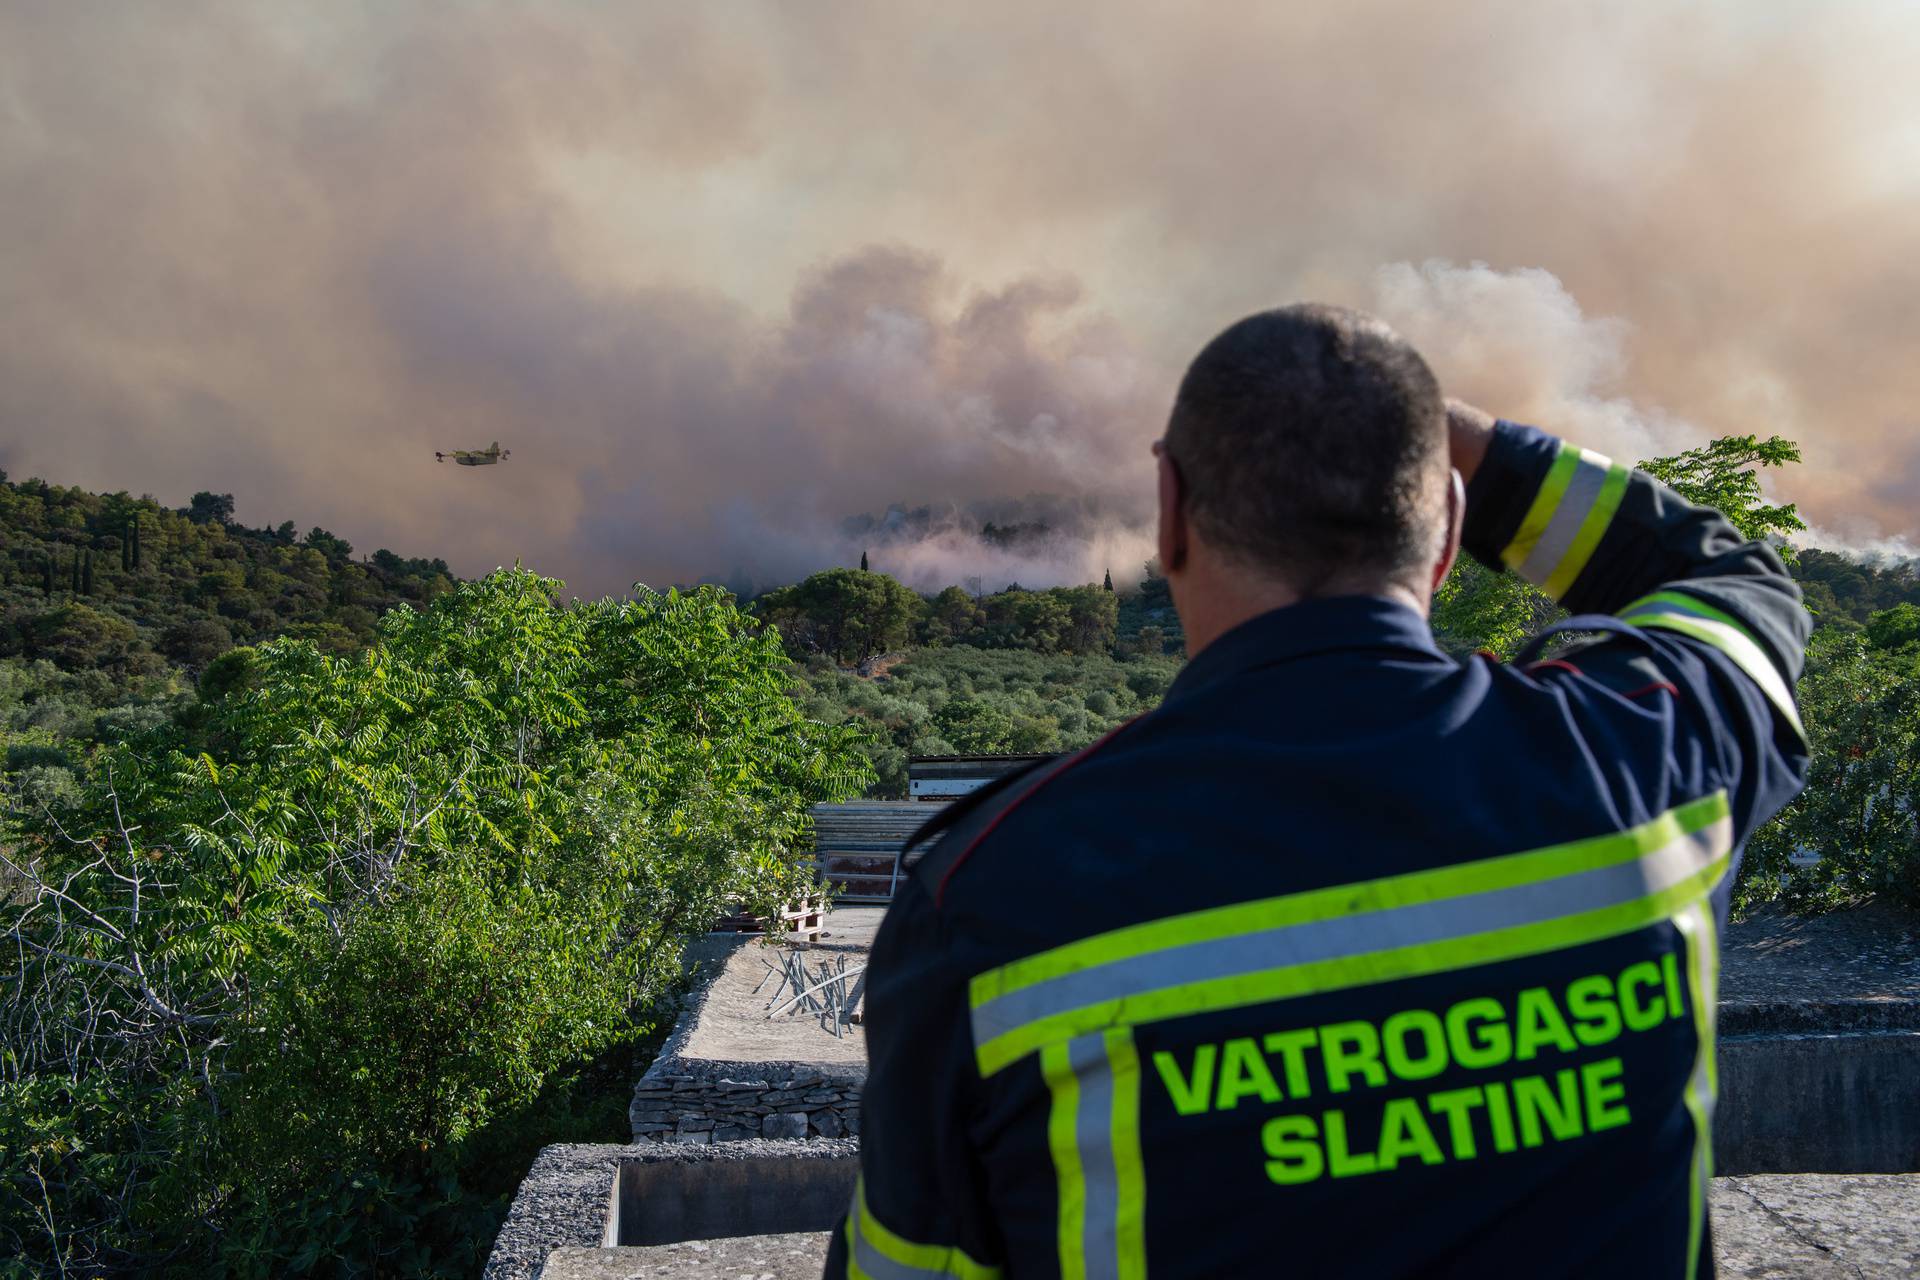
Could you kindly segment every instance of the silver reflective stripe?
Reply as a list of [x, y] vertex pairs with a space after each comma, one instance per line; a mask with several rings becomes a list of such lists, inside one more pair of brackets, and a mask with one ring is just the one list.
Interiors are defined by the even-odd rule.
[[1403, 947], [1458, 939], [1633, 902], [1672, 887], [1703, 870], [1732, 847], [1732, 821], [1724, 817], [1637, 859], [1511, 887], [1277, 927], [1128, 956], [1018, 988], [978, 1005], [971, 1015], [976, 1046], [1041, 1019], [1099, 1003], [1166, 988], [1329, 960], [1353, 958]]
[[1580, 461], [1546, 529], [1518, 569], [1522, 576], [1535, 585], [1546, 583], [1572, 547], [1588, 515], [1598, 499], [1612, 465], [1611, 459], [1581, 449]]
[[1119, 1193], [1112, 1141], [1113, 1077], [1103, 1034], [1097, 1033], [1076, 1038], [1068, 1044], [1069, 1061], [1079, 1081], [1075, 1135], [1084, 1187], [1083, 1255], [1087, 1280], [1118, 1280], [1117, 1229]]
[[1057, 1246], [1062, 1280], [1146, 1280], [1144, 1229], [1145, 1185], [1139, 1130], [1139, 1058], [1130, 1030], [1109, 1030], [1087, 1034], [1049, 1046], [1042, 1053], [1042, 1072], [1051, 1097], [1047, 1137], [1056, 1172], [1058, 1200]]

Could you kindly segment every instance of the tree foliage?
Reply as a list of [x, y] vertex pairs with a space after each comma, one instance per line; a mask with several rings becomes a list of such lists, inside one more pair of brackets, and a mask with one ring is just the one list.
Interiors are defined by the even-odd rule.
[[767, 593], [756, 602], [756, 612], [778, 629], [791, 649], [799, 653], [821, 653], [851, 665], [905, 645], [922, 604], [916, 594], [889, 576], [862, 570], [832, 569], [813, 575], [799, 583]]
[[0, 929], [16, 971], [0, 980], [0, 1249], [29, 1268], [229, 1270], [262, 1274], [320, 1266], [321, 1254], [287, 1252], [283, 1206], [327, 1188], [390, 1223], [319, 1238], [335, 1272], [405, 1255], [409, 1272], [464, 1268], [485, 1239], [457, 1209], [463, 1156], [567, 1067], [634, 1036], [677, 974], [681, 943], [736, 901], [771, 911], [810, 879], [794, 854], [809, 845], [808, 805], [858, 792], [869, 776], [850, 729], [811, 724], [786, 694], [787, 662], [776, 641], [714, 589], [558, 606], [558, 583], [515, 570], [456, 588], [423, 611], [395, 609], [365, 653], [336, 658], [298, 639], [264, 643], [172, 727], [107, 749], [82, 797], [26, 824]]
[[[352, 561], [350, 545], [318, 528], [299, 546], [286, 524], [277, 532], [235, 524], [233, 495], [198, 492], [185, 510], [169, 510], [149, 497], [97, 493], [30, 480], [0, 483], [0, 657], [35, 656], [34, 645], [49, 626], [79, 618], [82, 632], [114, 634], [113, 645], [126, 650], [125, 674], [136, 678], [167, 666], [164, 638], [200, 624], [218, 625], [237, 644], [257, 643], [302, 625], [341, 624], [354, 647], [372, 641], [377, 616], [399, 602], [420, 606], [452, 586], [452, 575], [444, 561], [407, 559], [382, 550], [365, 563]], [[105, 666], [76, 651], [74, 665]], [[75, 606], [90, 610], [92, 616], [71, 614]], [[201, 627], [201, 645], [214, 634]]]
[[[290, 522], [274, 532], [236, 525], [232, 495], [199, 492], [184, 511], [169, 511], [150, 498], [94, 493], [33, 480], [9, 484], [0, 477], [0, 668], [35, 670], [42, 662], [84, 679], [58, 687], [37, 676], [12, 687], [68, 706], [77, 737], [61, 740], [71, 777], [83, 772], [95, 720], [115, 706], [141, 707], [170, 696], [230, 648], [284, 635], [303, 636], [335, 655], [355, 652], [373, 640], [379, 615], [399, 602], [423, 605], [453, 584], [443, 561], [407, 559], [381, 550], [365, 565], [346, 558], [346, 544], [319, 530], [320, 541], [298, 546]], [[29, 785], [9, 764], [0, 776], [0, 791]]]
[[1106, 653], [1115, 646], [1120, 605], [1115, 594], [1092, 586], [1026, 590], [1016, 586], [977, 598], [958, 586], [948, 587], [928, 601], [884, 574], [836, 569], [814, 575], [798, 584], [766, 593], [755, 602], [755, 612], [780, 629], [790, 652], [797, 658], [819, 653], [846, 665], [856, 665], [914, 643], [924, 646], [964, 645], [981, 648], [1027, 649], [1042, 653]]
[[905, 796], [908, 756], [982, 752], [1050, 753], [1084, 747], [1118, 724], [1158, 704], [1182, 664], [1178, 658], [1155, 655], [1120, 661], [1107, 654], [1044, 654], [1026, 650], [986, 650], [960, 645], [915, 650], [880, 676], [865, 679], [819, 658], [794, 667], [794, 696], [810, 719], [861, 726], [872, 740], [868, 750], [878, 775], [874, 795]]
[[[1824, 910], [1878, 896], [1920, 907], [1920, 719], [1920, 644], [1915, 644], [1908, 619], [1893, 619], [1876, 614], [1865, 633], [1822, 627], [1815, 635], [1798, 696], [1814, 749], [1809, 783], [1797, 799], [1751, 840], [1736, 903], [1742, 911], [1776, 898], [1799, 910]], [[1876, 631], [1886, 643], [1875, 644]]]
[[1778, 437], [1761, 439], [1753, 435], [1718, 438], [1703, 447], [1642, 462], [1638, 466], [1692, 502], [1720, 510], [1748, 540], [1782, 540], [1807, 528], [1793, 504], [1776, 505], [1765, 501], [1760, 472], [1801, 462], [1798, 443]]

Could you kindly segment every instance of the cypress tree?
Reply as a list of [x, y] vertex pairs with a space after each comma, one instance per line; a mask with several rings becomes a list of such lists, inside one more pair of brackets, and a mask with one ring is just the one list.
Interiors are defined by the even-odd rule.
[[867, 552], [863, 550], [860, 562], [860, 570], [864, 572], [869, 571], [869, 561]]
[[1105, 574], [1103, 586], [1105, 591], [1110, 592], [1114, 592], [1114, 587], [1109, 568]]
[[133, 519], [130, 526], [131, 552], [131, 568], [136, 571], [141, 567], [142, 555], [140, 534], [141, 530], [141, 524], [137, 514]]
[[82, 564], [80, 552], [76, 550], [73, 554], [70, 577], [70, 586], [71, 592], [76, 598], [81, 594], [82, 582]]
[[120, 550], [123, 573], [130, 571], [132, 566], [131, 559], [130, 524], [129, 529], [123, 531], [120, 541]]
[[83, 594], [91, 597], [94, 593], [94, 554], [90, 548], [85, 554], [82, 582]]
[[46, 597], [51, 598], [54, 593], [54, 586], [55, 566], [53, 554], [50, 550], [44, 553], [43, 574], [43, 592]]

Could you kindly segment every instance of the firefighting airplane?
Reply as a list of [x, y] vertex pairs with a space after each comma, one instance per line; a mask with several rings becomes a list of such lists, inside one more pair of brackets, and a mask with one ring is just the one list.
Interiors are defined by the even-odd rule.
[[496, 440], [489, 449], [472, 451], [457, 450], [449, 453], [436, 451], [436, 461], [443, 462], [450, 458], [458, 465], [467, 466], [487, 466], [494, 465], [510, 457], [510, 450], [503, 450]]

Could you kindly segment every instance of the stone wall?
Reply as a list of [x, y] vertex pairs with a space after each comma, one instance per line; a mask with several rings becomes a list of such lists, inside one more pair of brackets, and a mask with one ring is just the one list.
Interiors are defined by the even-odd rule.
[[859, 1133], [859, 1105], [865, 1074], [829, 1074], [803, 1063], [731, 1063], [681, 1060], [658, 1064], [640, 1080], [629, 1112], [634, 1140], [701, 1144], [763, 1138], [779, 1140], [828, 1139], [855, 1136]]

